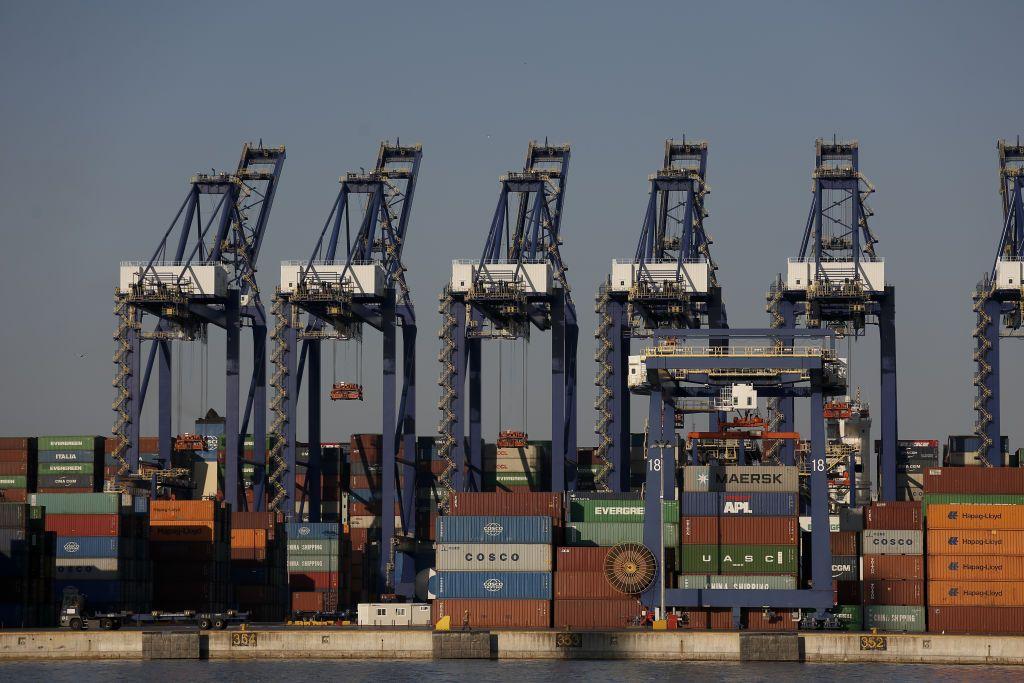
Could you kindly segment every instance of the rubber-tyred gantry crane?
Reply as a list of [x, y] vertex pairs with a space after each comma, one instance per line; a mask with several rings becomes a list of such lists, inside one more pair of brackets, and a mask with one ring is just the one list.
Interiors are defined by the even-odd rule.
[[[712, 242], [703, 225], [708, 213], [704, 202], [709, 191], [706, 180], [708, 152], [707, 141], [666, 140], [662, 169], [650, 176], [650, 189], [646, 212], [633, 259], [613, 262], [611, 276], [599, 289], [596, 304], [598, 318], [596, 360], [598, 364], [596, 408], [598, 412], [596, 427], [598, 470], [594, 476], [597, 490], [628, 491], [630, 486], [630, 406], [627, 373], [631, 339], [649, 337], [658, 329], [727, 328], [726, 314], [710, 248]], [[713, 425], [718, 415], [712, 414]]]
[[[239, 496], [241, 439], [252, 421], [256, 462], [264, 460], [266, 439], [266, 315], [255, 278], [256, 265], [285, 158], [285, 148], [245, 144], [235, 172], [193, 175], [188, 194], [149, 260], [121, 263], [119, 285], [115, 295], [116, 349], [114, 452], [121, 478], [130, 478], [139, 472], [140, 419], [154, 364], [158, 364], [159, 395], [158, 426], [160, 456], [164, 467], [170, 467], [172, 447], [172, 365], [171, 342], [205, 340], [210, 325], [226, 330], [226, 374], [224, 499], [237, 511], [245, 496]], [[252, 327], [253, 363], [244, 415], [239, 421], [240, 331], [247, 326]], [[141, 368], [141, 351], [144, 340], [151, 342], [144, 373]], [[145, 332], [145, 315], [155, 319], [154, 328]]]
[[[875, 190], [859, 170], [859, 146], [857, 142], [827, 141], [818, 138], [812, 184], [813, 198], [798, 257], [789, 259], [785, 279], [780, 274], [769, 290], [767, 307], [773, 328], [795, 328], [799, 321], [806, 328], [828, 328], [843, 336], [862, 337], [868, 324], [878, 324], [880, 338], [881, 458], [881, 500], [896, 500], [897, 398], [895, 340], [895, 288], [885, 282], [884, 260], [876, 254], [875, 246], [878, 241], [868, 225], [872, 213], [865, 200]], [[793, 431], [793, 399], [779, 396], [770, 402], [769, 418], [772, 429]], [[765, 444], [764, 461], [795, 465], [795, 451], [793, 442], [770, 441]], [[850, 490], [855, 492], [854, 467], [850, 462]]]
[[973, 382], [977, 391], [974, 403], [976, 415], [975, 432], [979, 440], [978, 451], [982, 462], [989, 466], [1003, 466], [1005, 459], [1001, 444], [1000, 393], [1000, 341], [1002, 337], [1019, 337], [1024, 311], [1024, 208], [1024, 148], [1018, 139], [1015, 145], [1002, 140], [998, 142], [1000, 192], [1003, 212], [1003, 227], [995, 260], [991, 269], [977, 285], [973, 298], [977, 323], [973, 333], [975, 340], [974, 359], [976, 366]]
[[[271, 449], [268, 479], [271, 509], [280, 509], [288, 519], [294, 516], [297, 422], [301, 381], [306, 379], [309, 453], [307, 480], [310, 521], [319, 521], [321, 413], [321, 343], [361, 339], [364, 324], [382, 332], [382, 435], [378, 593], [412, 595], [413, 566], [400, 547], [399, 534], [411, 539], [414, 533], [415, 365], [416, 319], [402, 259], [422, 153], [421, 145], [406, 146], [384, 142], [380, 146], [376, 164], [371, 172], [350, 173], [340, 178], [340, 189], [309, 260], [282, 262], [280, 284], [274, 300], [275, 323], [272, 384], [275, 390], [272, 431], [279, 437]], [[362, 398], [362, 386], [346, 382], [331, 387], [332, 399]], [[397, 467], [404, 467], [404, 484], [401, 497], [401, 529], [395, 527]], [[402, 332], [402, 382], [400, 396], [396, 392], [396, 329]], [[399, 442], [404, 450], [404, 461], [398, 462]]]
[[[561, 223], [570, 154], [569, 146], [530, 142], [523, 171], [510, 172], [500, 179], [500, 193], [482, 254], [478, 260], [456, 260], [453, 265], [451, 281], [442, 294], [439, 310], [442, 316], [439, 384], [441, 388], [438, 452], [447, 465], [440, 477], [445, 499], [453, 491], [480, 490], [482, 466], [481, 437], [481, 346], [483, 339], [528, 339], [531, 327], [552, 332], [552, 419], [550, 491], [574, 489], [576, 441], [576, 356], [578, 324], [561, 254]], [[467, 433], [465, 384], [469, 384]]]

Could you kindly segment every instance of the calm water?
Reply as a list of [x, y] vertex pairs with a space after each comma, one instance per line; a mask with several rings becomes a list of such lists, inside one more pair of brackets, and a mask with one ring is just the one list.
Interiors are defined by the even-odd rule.
[[0, 664], [0, 681], [49, 681], [55, 683], [91, 681], [164, 681], [196, 683], [204, 681], [256, 683], [262, 681], [277, 683], [305, 683], [324, 680], [373, 681], [380, 683], [415, 680], [425, 683], [527, 683], [540, 680], [556, 680], [560, 683], [596, 683], [604, 681], [648, 681], [709, 680], [742, 682], [761, 681], [870, 681], [888, 680], [941, 682], [948, 681], [1000, 681], [1021, 680], [1024, 670], [1012, 667], [895, 665], [769, 664], [554, 661], [444, 661], [387, 662], [371, 660], [256, 660], [250, 661], [154, 662], [17, 662]]

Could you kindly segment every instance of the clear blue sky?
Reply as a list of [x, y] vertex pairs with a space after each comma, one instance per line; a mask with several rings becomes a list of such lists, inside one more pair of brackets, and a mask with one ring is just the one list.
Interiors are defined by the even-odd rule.
[[[0, 434], [107, 433], [112, 421], [112, 297], [118, 261], [148, 256], [183, 197], [191, 172], [233, 167], [243, 140], [288, 145], [288, 159], [261, 259], [262, 291], [272, 291], [279, 260], [307, 256], [345, 171], [371, 165], [380, 138], [423, 142], [425, 153], [406, 254], [420, 319], [420, 433], [433, 433], [437, 422], [436, 299], [455, 257], [478, 257], [495, 201], [499, 174], [520, 166], [528, 139], [545, 137], [574, 145], [563, 224], [565, 257], [580, 314], [580, 443], [593, 443], [593, 293], [615, 257], [632, 253], [644, 207], [647, 175], [658, 166], [666, 136], [709, 139], [710, 229], [732, 325], [762, 326], [765, 288], [797, 250], [808, 207], [814, 138], [835, 135], [860, 139], [862, 168], [878, 189], [871, 202], [889, 279], [896, 286], [901, 435], [940, 438], [971, 429], [971, 288], [992, 262], [1000, 227], [995, 141], [1023, 132], [1024, 99], [1018, 66], [1021, 3], [515, 3], [260, 4], [256, 3], [2, 3], [0, 7], [0, 119], [5, 123], [0, 189], [3, 389], [0, 393]], [[547, 437], [546, 335], [535, 335], [529, 386], [531, 436]], [[1004, 357], [1004, 426], [1018, 443], [1024, 349], [1011, 340]], [[378, 410], [372, 399], [362, 406], [327, 406], [327, 437], [374, 430]], [[199, 408], [198, 351], [184, 351], [183, 426]], [[873, 337], [855, 350], [855, 379], [873, 396], [878, 379]], [[367, 335], [365, 378], [370, 398], [379, 395], [373, 379], [376, 336]], [[214, 333], [210, 358], [222, 354], [223, 336]], [[222, 394], [216, 374], [209, 384], [216, 408]], [[506, 383], [507, 407], [520, 395]], [[496, 430], [493, 409], [484, 426]]]

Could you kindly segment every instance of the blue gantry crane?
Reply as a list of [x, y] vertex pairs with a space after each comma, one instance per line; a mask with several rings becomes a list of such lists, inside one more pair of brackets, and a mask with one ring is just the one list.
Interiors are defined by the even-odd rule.
[[[273, 309], [275, 317], [272, 385], [274, 389], [272, 432], [278, 437], [271, 447], [268, 479], [271, 509], [280, 509], [289, 520], [295, 515], [294, 502], [298, 411], [301, 382], [306, 379], [308, 459], [306, 484], [310, 521], [320, 521], [321, 381], [322, 343], [362, 339], [364, 324], [381, 332], [382, 371], [382, 435], [378, 593], [412, 595], [413, 565], [406, 559], [398, 535], [411, 539], [414, 533], [415, 367], [416, 319], [402, 259], [422, 153], [421, 145], [381, 142], [375, 167], [369, 172], [350, 173], [340, 178], [340, 189], [308, 261], [283, 261]], [[361, 400], [364, 392], [358, 382], [336, 382], [329, 392], [333, 400]], [[405, 473], [401, 496], [401, 529], [396, 529], [394, 513], [399, 466]], [[401, 394], [396, 394], [396, 329], [402, 332]], [[399, 442], [405, 459], [398, 460]]]
[[[572, 490], [575, 481], [576, 425], [576, 356], [578, 325], [564, 263], [560, 253], [562, 216], [570, 155], [570, 146], [545, 143], [530, 142], [523, 170], [501, 176], [499, 197], [480, 259], [458, 260], [453, 263], [451, 281], [442, 293], [439, 311], [442, 317], [439, 385], [441, 389], [438, 452], [447, 465], [440, 477], [444, 499], [453, 491], [480, 490], [482, 467], [481, 401], [482, 397], [481, 365], [482, 341], [486, 339], [506, 340], [529, 339], [531, 327], [551, 331], [552, 440], [549, 489], [553, 491]], [[468, 376], [468, 436], [465, 388]]]
[[1001, 445], [1000, 394], [1000, 338], [1019, 336], [1024, 308], [1024, 207], [1024, 148], [1018, 139], [1014, 145], [1002, 139], [998, 143], [1000, 192], [1003, 212], [1003, 227], [995, 260], [991, 269], [978, 284], [973, 295], [973, 307], [977, 321], [973, 334], [975, 341], [974, 361], [977, 367], [972, 381], [977, 391], [974, 403], [976, 415], [975, 432], [979, 442], [977, 450], [983, 463], [989, 466], [1003, 466], [1005, 458]]
[[[172, 342], [206, 340], [209, 325], [226, 330], [225, 453], [224, 498], [236, 511], [245, 499], [239, 495], [241, 438], [252, 422], [257, 463], [265, 453], [266, 413], [266, 385], [265, 362], [266, 316], [255, 277], [257, 261], [285, 158], [285, 148], [245, 144], [236, 171], [194, 175], [185, 199], [149, 260], [122, 263], [115, 298], [116, 331], [114, 425], [114, 456], [119, 466], [119, 476], [128, 479], [138, 476], [140, 420], [154, 364], [158, 365], [158, 429], [160, 456], [164, 467], [170, 467], [172, 447]], [[253, 363], [244, 415], [239, 420], [240, 342], [243, 328], [252, 327]], [[144, 372], [141, 367], [142, 342], [151, 342]], [[152, 330], [145, 330], [146, 315], [156, 320]]]
[[728, 328], [716, 266], [709, 250], [712, 242], [703, 225], [708, 213], [704, 202], [709, 191], [706, 180], [708, 146], [706, 141], [689, 141], [666, 140], [663, 167], [651, 176], [648, 202], [634, 256], [626, 261], [613, 260], [611, 276], [599, 289], [595, 310], [598, 317], [596, 353], [597, 371], [596, 425], [598, 469], [594, 476], [597, 490], [628, 491], [630, 486], [630, 408], [627, 369], [631, 338], [649, 338], [657, 329]]
[[[785, 278], [780, 274], [767, 295], [772, 328], [793, 329], [800, 321], [806, 329], [829, 328], [842, 337], [860, 338], [869, 324], [878, 324], [880, 344], [881, 457], [880, 462], [881, 486], [880, 499], [890, 501], [896, 498], [897, 401], [895, 327], [895, 288], [885, 282], [884, 260], [876, 254], [877, 239], [867, 223], [873, 214], [865, 200], [875, 190], [859, 170], [859, 144], [855, 141], [827, 141], [818, 138], [812, 182], [813, 198], [798, 256], [789, 259]], [[769, 403], [770, 427], [790, 432], [794, 423], [792, 397], [775, 397]], [[765, 444], [764, 460], [789, 465], [795, 464], [794, 443], [773, 441]], [[854, 466], [850, 463], [850, 492], [856, 491]]]

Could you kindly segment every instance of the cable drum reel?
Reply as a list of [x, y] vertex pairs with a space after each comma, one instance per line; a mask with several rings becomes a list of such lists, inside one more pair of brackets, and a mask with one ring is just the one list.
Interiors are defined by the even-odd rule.
[[617, 590], [627, 594], [633, 595], [642, 593], [651, 587], [654, 582], [657, 570], [656, 557], [645, 545], [634, 543], [622, 543], [612, 547], [607, 556], [604, 565], [604, 573], [609, 584]]

